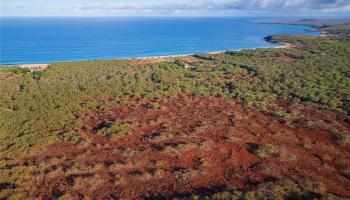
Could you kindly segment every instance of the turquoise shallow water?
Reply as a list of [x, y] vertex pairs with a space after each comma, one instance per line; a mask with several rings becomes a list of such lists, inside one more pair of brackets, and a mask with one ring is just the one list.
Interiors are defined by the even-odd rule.
[[85, 18], [34, 18], [26, 17], [14, 18], [2, 17], [0, 22], [1, 34], [1, 51], [0, 64], [5, 65], [35, 63], [47, 63], [61, 61], [90, 60], [101, 59], [158, 56], [184, 54], [266, 47], [272, 47], [277, 45], [265, 42], [263, 38], [268, 35], [275, 34], [319, 34], [315, 32], [310, 32], [308, 27], [302, 26], [274, 24], [257, 24], [248, 22], [261, 19], [251, 18]]

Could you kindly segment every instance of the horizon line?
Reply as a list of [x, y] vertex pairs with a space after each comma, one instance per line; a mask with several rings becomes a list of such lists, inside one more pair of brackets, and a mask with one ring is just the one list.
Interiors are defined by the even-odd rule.
[[149, 18], [155, 17], [174, 18], [184, 18], [188, 17], [209, 18], [255, 18], [253, 17], [260, 18], [311, 18], [339, 18], [343, 18], [350, 19], [350, 16], [341, 16], [343, 15], [335, 16], [329, 16], [319, 15], [309, 16], [305, 15], [297, 16], [290, 15], [286, 16], [242, 16], [222, 15], [222, 16], [215, 15], [211, 16], [197, 15], [149, 15], [138, 15], [140, 16], [134, 15], [129, 15], [131, 16], [126, 15], [114, 16], [108, 15], [102, 16], [104, 15], [51, 15], [0, 15], [0, 18], [5, 17], [9, 18], [10, 17], [33, 17], [37, 18], [46, 17], [63, 17], [61, 18], [68, 17], [94, 17], [99, 18], [97, 17], [104, 18], [114, 18], [118, 17], [123, 18], [142, 18], [140, 17]]

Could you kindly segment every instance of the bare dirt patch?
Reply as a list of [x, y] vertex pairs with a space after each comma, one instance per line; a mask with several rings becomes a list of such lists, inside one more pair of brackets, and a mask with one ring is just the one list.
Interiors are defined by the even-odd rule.
[[[292, 127], [279, 122], [275, 119], [252, 109], [247, 109], [237, 100], [213, 97], [203, 97], [183, 94], [173, 98], [150, 101], [131, 99], [128, 104], [90, 111], [82, 120], [84, 125], [79, 132], [84, 139], [80, 144], [58, 143], [51, 145], [40, 154], [22, 159], [22, 165], [38, 165], [37, 170], [33, 171], [32, 186], [27, 189], [33, 197], [47, 199], [60, 197], [81, 199], [86, 196], [95, 199], [119, 198], [124, 199], [149, 199], [179, 197], [187, 195], [239, 189], [246, 190], [254, 189], [258, 185], [269, 181], [290, 180], [298, 183], [308, 179], [320, 184], [325, 192], [329, 192], [337, 195], [350, 197], [348, 173], [350, 162], [350, 154], [348, 149], [338, 143], [323, 130]], [[101, 129], [109, 131], [111, 135], [100, 135]], [[128, 124], [128, 128], [121, 132], [120, 124]], [[350, 132], [347, 126], [346, 135]]]
[[49, 64], [23, 64], [25, 65], [20, 65], [21, 68], [25, 68], [30, 70], [33, 71], [42, 71], [48, 68]]
[[194, 56], [189, 55], [187, 56], [164, 56], [154, 57], [144, 58], [134, 59], [133, 61], [138, 65], [143, 66], [147, 64], [149, 64], [161, 62], [173, 62], [176, 60], [180, 60], [188, 64], [191, 64], [199, 61], [203, 61], [201, 59]]

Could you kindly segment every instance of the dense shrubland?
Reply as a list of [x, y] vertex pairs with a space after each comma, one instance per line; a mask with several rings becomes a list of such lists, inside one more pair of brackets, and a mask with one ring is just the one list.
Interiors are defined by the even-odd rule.
[[[310, 106], [323, 110], [331, 111], [348, 118], [350, 111], [350, 46], [348, 32], [332, 32], [332, 37], [312, 37], [279, 35], [266, 38], [268, 41], [290, 43], [296, 48], [288, 49], [264, 49], [237, 51], [215, 54], [206, 54], [196, 55], [199, 61], [191, 63], [189, 67], [180, 59], [173, 62], [159, 62], [141, 65], [129, 60], [118, 60], [56, 63], [52, 64], [45, 71], [32, 73], [28, 70], [15, 67], [0, 67], [0, 153], [11, 155], [22, 154], [26, 152], [34, 152], [55, 141], [65, 141], [78, 142], [84, 139], [75, 132], [81, 127], [79, 118], [92, 109], [101, 108], [117, 104], [127, 104], [127, 97], [155, 99], [172, 96], [179, 93], [192, 93], [198, 95], [237, 98], [243, 101], [246, 107], [252, 107], [267, 112], [275, 112], [277, 116], [287, 121], [298, 113], [287, 113], [283, 108], [277, 106], [277, 101], [293, 102], [301, 107]], [[20, 184], [28, 169], [21, 167], [9, 168], [7, 159], [1, 158], [0, 184], [9, 184], [0, 189], [0, 199], [12, 193], [11, 184]], [[127, 124], [114, 129], [121, 131], [128, 128]], [[110, 135], [107, 129], [100, 134]], [[22, 178], [14, 178], [14, 175]]]
[[[293, 100], [306, 103], [311, 103], [318, 106], [349, 114], [350, 110], [349, 104], [350, 88], [349, 76], [350, 64], [350, 48], [349, 43], [343, 43], [330, 40], [326, 38], [307, 38], [301, 42], [291, 39], [286, 36], [277, 36], [279, 41], [290, 42], [299, 46], [295, 49], [263, 49], [251, 51], [228, 52], [224, 54], [212, 55], [201, 55], [212, 61], [216, 71], [224, 72], [226, 79], [233, 79], [227, 83], [231, 86], [235, 86], [230, 95], [234, 97], [242, 98], [249, 105], [255, 105], [267, 103], [270, 98], [281, 98], [287, 100]], [[280, 60], [277, 58], [287, 58], [287, 60]]]
[[248, 107], [256, 107], [265, 110], [276, 98], [308, 104], [347, 114], [350, 114], [350, 44], [325, 37], [274, 36], [269, 39], [273, 41], [289, 42], [299, 47], [292, 49], [268, 49], [248, 50], [209, 55], [197, 55], [204, 60], [194, 64], [189, 68], [185, 68], [183, 61], [153, 63], [144, 66], [140, 66], [128, 60], [119, 60], [84, 62], [58, 63], [51, 64], [47, 71], [30, 73], [28, 70], [9, 67], [1, 67], [0, 85], [1, 93], [0, 100], [1, 118], [0, 122], [1, 138], [0, 149], [4, 152], [33, 150], [34, 147], [41, 146], [52, 140], [74, 138], [74, 129], [79, 126], [77, 120], [86, 110], [103, 106], [107, 103], [98, 99], [109, 96], [120, 97], [127, 95], [139, 96], [143, 98], [152, 98], [163, 97], [182, 92], [242, 99]]
[[340, 40], [340, 41], [349, 42], [350, 40], [350, 31], [345, 29], [345, 30], [343, 29], [341, 30], [335, 30], [329, 31], [329, 33], [333, 39]]

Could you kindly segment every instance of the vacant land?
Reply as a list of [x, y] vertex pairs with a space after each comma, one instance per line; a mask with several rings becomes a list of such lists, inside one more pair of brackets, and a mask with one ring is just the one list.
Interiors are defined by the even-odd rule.
[[338, 30], [325, 37], [295, 36], [278, 35], [265, 38], [271, 42], [289, 43], [294, 48], [249, 50], [211, 54], [205, 54], [158, 60], [119, 60], [84, 62], [52, 63], [43, 71], [32, 71], [18, 67], [0, 67], [0, 199], [205, 199], [345, 199], [350, 197], [350, 47], [348, 31]]

